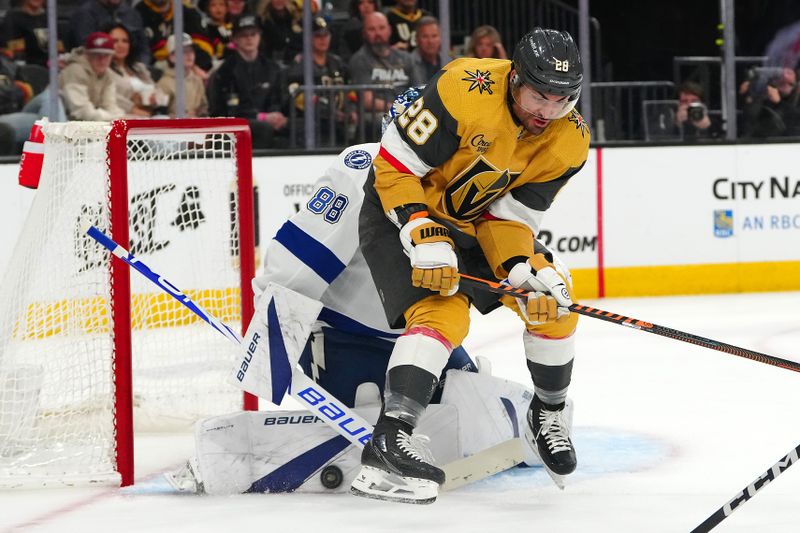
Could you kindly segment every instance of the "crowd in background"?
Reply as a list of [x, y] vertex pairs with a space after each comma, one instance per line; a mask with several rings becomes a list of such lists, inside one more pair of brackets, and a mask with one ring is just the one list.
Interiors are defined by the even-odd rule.
[[[63, 107], [55, 120], [111, 120], [117, 118], [175, 116], [175, 61], [182, 60], [185, 74], [185, 116], [232, 116], [250, 120], [255, 149], [286, 147], [291, 106], [300, 117], [305, 106], [299, 86], [303, 84], [302, 0], [201, 0], [183, 5], [184, 32], [181, 55], [173, 39], [173, 0], [84, 0], [73, 6], [66, 35], [58, 35], [60, 100]], [[360, 112], [384, 113], [396, 92], [410, 86], [425, 84], [441, 67], [439, 22], [432, 14], [418, 7], [416, 0], [397, 0], [394, 5], [382, 7], [378, 0], [350, 0], [347, 20], [335, 26], [313, 1], [312, 42], [314, 84], [332, 86], [351, 84], [393, 86], [386, 95], [367, 90], [319, 94], [322, 127], [354, 128]], [[47, 110], [48, 31], [45, 0], [21, 0], [7, 12], [0, 29], [0, 80], [5, 80], [0, 93], [0, 153], [14, 153], [26, 138], [32, 123]], [[473, 55], [507, 58], [497, 30], [489, 27], [479, 27], [468, 51]]]
[[[179, 47], [173, 40], [173, 0], [78, 0], [59, 2], [70, 15], [58, 37], [60, 110], [51, 120], [108, 120], [127, 117], [175, 116], [175, 62], [182, 61], [185, 74], [185, 116], [236, 116], [250, 120], [255, 149], [287, 147], [291, 127], [302, 131], [303, 97], [303, 43], [302, 0], [186, 0], [183, 6], [184, 35]], [[320, 91], [315, 95], [316, 129], [349, 133], [366, 124], [374, 138], [376, 118], [385, 111], [395, 93], [407, 87], [425, 84], [442, 66], [440, 24], [433, 14], [419, 7], [417, 0], [384, 0], [391, 5], [381, 5], [379, 0], [350, 0], [346, 17], [331, 17], [329, 3], [322, 10], [317, 0], [313, 1], [312, 44], [314, 84], [320, 86], [391, 86], [392, 90], [384, 92], [369, 89]], [[44, 0], [13, 0], [0, 26], [0, 154], [17, 153], [31, 126], [48, 108], [48, 34]], [[743, 129], [749, 137], [800, 135], [800, 94], [795, 63], [775, 69], [762, 68], [739, 86]], [[676, 121], [686, 139], [713, 139], [725, 136], [721, 117], [707, 113], [705, 86], [689, 81], [676, 90]], [[493, 26], [478, 26], [459, 51], [468, 56], [509, 58], [500, 35]]]

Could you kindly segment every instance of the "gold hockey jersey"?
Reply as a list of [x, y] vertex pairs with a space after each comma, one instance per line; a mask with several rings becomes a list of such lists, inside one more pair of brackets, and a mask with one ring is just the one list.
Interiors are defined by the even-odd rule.
[[515, 120], [510, 105], [509, 79], [512, 63], [507, 60], [465, 58], [452, 61], [432, 79], [420, 97], [388, 127], [382, 139], [379, 155], [375, 160], [375, 189], [385, 211], [406, 204], [425, 203], [432, 217], [449, 222], [467, 235], [476, 236], [492, 266], [500, 276], [499, 264], [512, 257], [533, 255], [533, 237], [538, 231], [541, 218], [565, 183], [582, 168], [587, 158], [590, 136], [588, 126], [576, 110], [553, 122], [539, 135], [531, 135]]

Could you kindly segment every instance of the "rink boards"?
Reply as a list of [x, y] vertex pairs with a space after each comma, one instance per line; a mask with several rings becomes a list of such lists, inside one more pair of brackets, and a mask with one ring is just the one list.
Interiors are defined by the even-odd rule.
[[[666, 147], [594, 148], [583, 170], [564, 188], [545, 217], [540, 237], [571, 267], [579, 297], [684, 294], [800, 289], [800, 173], [796, 163], [800, 158], [800, 144], [787, 144]], [[253, 162], [254, 178], [259, 188], [258, 205], [261, 251], [286, 217], [304, 206], [314, 192], [313, 184], [335, 156], [287, 156], [255, 158]], [[0, 165], [0, 204], [5, 231], [0, 238], [0, 271], [4, 271], [34, 193], [16, 185], [17, 165]]]

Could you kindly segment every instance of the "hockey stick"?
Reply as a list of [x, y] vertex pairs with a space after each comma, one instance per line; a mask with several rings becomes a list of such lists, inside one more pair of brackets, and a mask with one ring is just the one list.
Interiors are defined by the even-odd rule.
[[447, 491], [453, 490], [464, 485], [475, 482], [495, 474], [509, 469], [523, 462], [525, 455], [523, 449], [524, 444], [521, 439], [518, 437], [507, 440], [487, 449], [462, 459], [453, 461], [444, 466], [446, 480], [442, 490]]
[[[369, 439], [374, 427], [367, 422], [303, 373], [299, 367], [295, 367], [292, 372], [290, 394], [338, 433], [361, 449]], [[522, 462], [522, 450], [514, 448], [522, 443], [518, 438], [514, 438], [465, 458], [454, 461], [443, 466], [447, 482], [442, 490], [450, 490], [468, 483], [478, 481]], [[85, 232], [113, 254], [173, 297], [237, 346], [241, 345], [242, 339], [235, 331], [193, 301], [179, 289], [95, 227], [91, 226]]]
[[[295, 367], [292, 371], [289, 391], [292, 396], [311, 411], [338, 433], [361, 448], [370, 438], [373, 427], [360, 416], [339, 401], [335, 397], [305, 375], [299, 367]], [[145, 264], [94, 226], [87, 228], [86, 233], [118, 258], [140, 273], [174, 298], [232, 342], [239, 346], [242, 342], [241, 336], [229, 327], [193, 301], [179, 289], [159, 274], [154, 272]]]
[[[800, 363], [761, 353], [667, 327], [583, 305], [573, 304], [568, 308], [572, 312], [665, 337], [697, 345], [766, 364], [794, 371], [800, 373]], [[511, 287], [504, 284], [475, 277], [464, 274], [459, 275], [464, 285], [478, 289], [519, 298], [527, 295], [528, 291]]]
[[771, 482], [798, 460], [800, 456], [800, 444], [766, 471], [760, 474], [757, 478], [711, 515], [703, 522], [691, 531], [691, 533], [706, 533], [710, 531], [742, 505], [755, 495], [758, 491]]

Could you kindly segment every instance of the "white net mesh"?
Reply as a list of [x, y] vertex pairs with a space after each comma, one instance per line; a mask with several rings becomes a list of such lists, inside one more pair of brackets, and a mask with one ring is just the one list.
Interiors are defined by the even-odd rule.
[[[87, 222], [110, 234], [109, 184], [106, 145], [110, 125], [91, 123], [49, 124], [45, 131], [45, 162], [40, 185], [0, 291], [0, 487], [58, 482], [119, 480], [116, 471], [113, 368], [114, 362], [109, 254], [80, 230]], [[234, 137], [228, 134], [192, 135], [175, 132], [128, 137], [128, 168], [130, 251], [204, 307], [237, 330], [240, 326], [240, 285], [238, 267], [238, 228]], [[136, 272], [130, 272], [134, 419], [137, 429], [186, 429], [198, 418], [241, 409], [242, 393], [226, 383], [236, 347]]]

